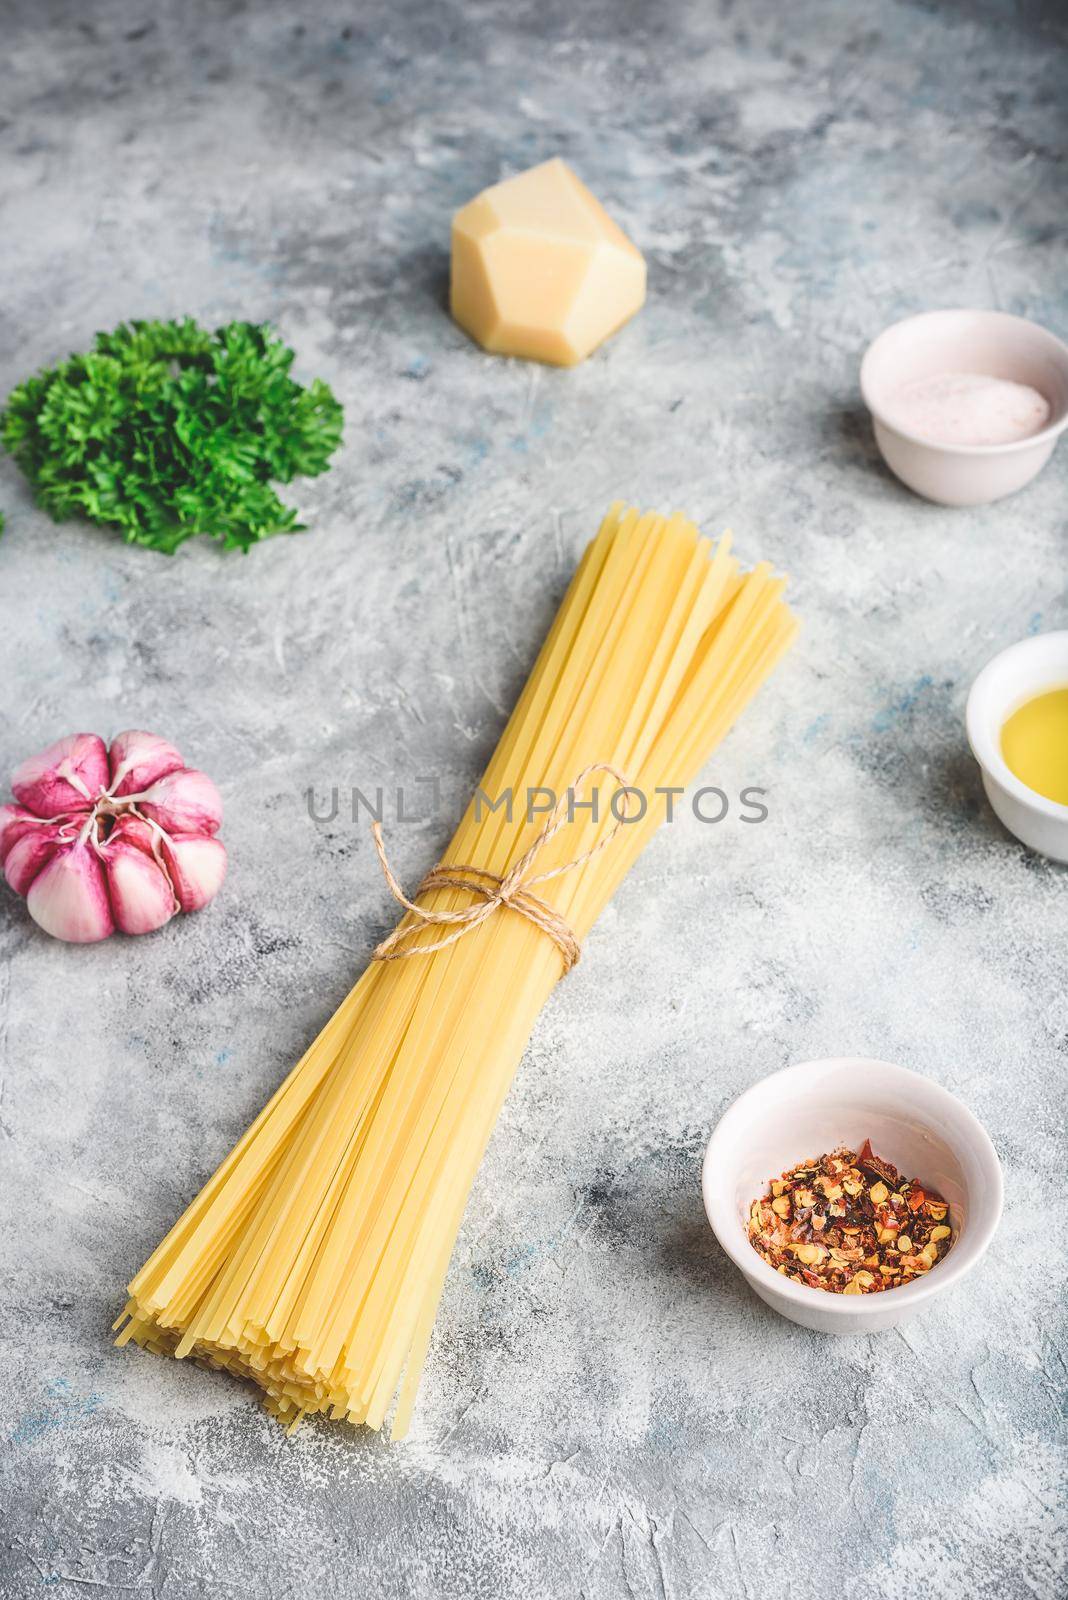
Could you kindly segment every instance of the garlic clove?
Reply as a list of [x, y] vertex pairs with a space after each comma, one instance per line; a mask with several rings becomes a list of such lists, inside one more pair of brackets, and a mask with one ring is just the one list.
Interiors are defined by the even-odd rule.
[[114, 835], [105, 848], [106, 876], [115, 923], [123, 933], [135, 935], [151, 932], [164, 925], [179, 908], [170, 881], [160, 865], [136, 845], [122, 840], [114, 841]]
[[5, 862], [8, 854], [16, 842], [25, 835], [41, 829], [41, 820], [24, 807], [3, 804], [0, 808], [0, 867]]
[[81, 838], [70, 844], [61, 846], [37, 873], [27, 892], [27, 905], [32, 918], [50, 935], [69, 942], [92, 942], [107, 938], [115, 929], [101, 864], [90, 844]]
[[23, 833], [6, 852], [4, 874], [9, 886], [18, 894], [25, 897], [38, 873], [62, 842], [58, 824], [42, 824], [39, 820], [36, 826]]
[[170, 833], [213, 835], [222, 822], [222, 801], [214, 782], [205, 774], [194, 769], [183, 769], [165, 776], [146, 790], [138, 803], [139, 809]]
[[109, 783], [107, 752], [103, 740], [94, 734], [80, 733], [61, 739], [40, 753], [22, 762], [14, 772], [11, 785], [16, 801], [41, 817], [49, 818], [75, 810], [87, 810]]
[[182, 911], [187, 913], [200, 910], [212, 900], [221, 886], [227, 870], [226, 850], [221, 841], [213, 837], [189, 834], [172, 836], [162, 841], [162, 853]]
[[109, 753], [110, 769], [110, 792], [116, 797], [138, 793], [165, 776], [184, 767], [183, 758], [174, 746], [159, 736], [140, 730], [128, 730], [119, 734], [112, 740]]
[[147, 822], [136, 816], [127, 813], [118, 817], [115, 822], [113, 830], [109, 838], [109, 842], [125, 842], [137, 848], [147, 855], [155, 857], [155, 842], [158, 835]]

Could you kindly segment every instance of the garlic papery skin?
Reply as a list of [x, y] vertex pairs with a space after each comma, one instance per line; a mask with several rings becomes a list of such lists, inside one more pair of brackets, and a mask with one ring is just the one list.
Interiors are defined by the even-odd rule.
[[138, 811], [157, 823], [169, 833], [212, 835], [218, 830], [222, 820], [222, 801], [216, 786], [206, 774], [192, 769], [184, 769], [167, 775], [140, 794], [128, 797], [136, 801]]
[[110, 751], [96, 735], [78, 734], [59, 741], [20, 765], [15, 777], [16, 803], [0, 806], [0, 865], [10, 887], [25, 897], [32, 917], [49, 934], [69, 942], [93, 942], [117, 930], [136, 936], [162, 928], [178, 911], [199, 911], [215, 896], [226, 874], [226, 850], [215, 835], [222, 821], [222, 802], [215, 784], [204, 773], [185, 768], [176, 746], [145, 730], [127, 730], [114, 738]]
[[9, 886], [19, 895], [25, 896], [38, 873], [64, 840], [61, 834], [61, 824], [42, 823], [35, 830], [23, 833], [5, 854], [4, 875]]
[[160, 855], [159, 842], [163, 832], [158, 827], [132, 812], [128, 812], [119, 816], [116, 820], [108, 841], [109, 845], [121, 841], [130, 844], [145, 854], [158, 859]]
[[17, 801], [38, 816], [52, 818], [63, 812], [89, 809], [109, 783], [109, 769], [106, 745], [98, 735], [79, 733], [60, 740], [43, 751], [21, 763], [12, 776], [12, 790]]
[[171, 835], [162, 843], [162, 852], [176, 896], [183, 912], [199, 911], [215, 896], [222, 884], [227, 870], [226, 849], [218, 838], [198, 835]]
[[120, 798], [146, 789], [163, 777], [184, 767], [184, 760], [174, 745], [156, 735], [140, 730], [128, 730], [119, 734], [112, 740], [108, 754], [110, 766], [109, 794], [115, 798]]
[[26, 897], [29, 913], [43, 930], [64, 941], [78, 943], [94, 942], [107, 938], [114, 930], [115, 925], [105, 884], [103, 868], [94, 848], [87, 837], [80, 836], [71, 843], [60, 846], [32, 880]]
[[0, 867], [4, 864], [11, 849], [24, 836], [49, 825], [24, 807], [12, 805], [2, 805], [0, 809]]
[[153, 857], [132, 843], [122, 839], [114, 840], [114, 834], [102, 849], [112, 913], [115, 923], [123, 933], [135, 935], [151, 932], [163, 926], [180, 908], [167, 874]]

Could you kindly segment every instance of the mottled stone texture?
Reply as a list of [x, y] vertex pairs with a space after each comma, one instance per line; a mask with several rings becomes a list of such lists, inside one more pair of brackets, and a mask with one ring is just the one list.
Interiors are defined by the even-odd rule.
[[[961, 729], [967, 684], [992, 651], [1029, 631], [1064, 624], [1068, 448], [1020, 499], [970, 513], [915, 501], [880, 469], [856, 393], [858, 355], [883, 324], [925, 306], [993, 304], [1068, 331], [1065, 285], [1065, 31], [1058, 5], [754, 0], [187, 4], [6, 0], [0, 97], [3, 388], [129, 314], [271, 318], [346, 403], [347, 439], [333, 472], [299, 491], [312, 531], [237, 557], [192, 546], [170, 561], [36, 513], [10, 463], [2, 467], [0, 768], [69, 729], [158, 728], [221, 782], [233, 870], [217, 905], [154, 938], [72, 950], [38, 935], [13, 897], [0, 895], [0, 1147], [4, 1166], [2, 1595], [99, 1595], [647, 1600], [1052, 1600], [1063, 1592], [1063, 1486], [1056, 1404], [1063, 1377], [1066, 876], [1006, 838], [986, 810]], [[108, 1345], [124, 1284], [339, 1000], [392, 916], [366, 835], [347, 819], [311, 821], [303, 790], [440, 776], [442, 803], [390, 835], [406, 876], [431, 864], [503, 723], [582, 545], [615, 495], [690, 513], [788, 568], [806, 629], [792, 659], [716, 759], [708, 781], [769, 789], [766, 824], [680, 822], [656, 841], [545, 1011], [477, 1183], [449, 1279], [413, 1435], [404, 1448], [325, 1424], [287, 1440], [238, 1384]], [[983, 1268], [903, 1333], [835, 1342], [788, 1325], [753, 1299], [711, 1239], [699, 1206], [699, 1157], [710, 1126], [736, 1092], [787, 1061], [840, 1052], [878, 1053], [927, 1071], [964, 1096], [991, 1131], [1007, 1170], [1007, 1215]], [[449, 216], [486, 183], [555, 153], [565, 156], [649, 258], [650, 300], [640, 316], [579, 370], [555, 372], [483, 356], [444, 314]]]

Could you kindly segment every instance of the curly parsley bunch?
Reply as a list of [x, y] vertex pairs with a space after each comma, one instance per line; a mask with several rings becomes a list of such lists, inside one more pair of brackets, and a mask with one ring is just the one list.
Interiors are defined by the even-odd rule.
[[58, 521], [77, 514], [122, 531], [125, 540], [171, 554], [187, 539], [201, 533], [246, 551], [263, 537], [300, 530], [296, 510], [280, 501], [271, 484], [323, 473], [341, 440], [343, 412], [329, 387], [318, 379], [305, 389], [289, 375], [294, 355], [268, 326], [235, 321], [211, 333], [189, 318], [180, 322], [134, 321], [97, 337], [93, 348], [29, 379], [13, 391], [0, 417], [0, 438], [32, 485], [38, 503]]

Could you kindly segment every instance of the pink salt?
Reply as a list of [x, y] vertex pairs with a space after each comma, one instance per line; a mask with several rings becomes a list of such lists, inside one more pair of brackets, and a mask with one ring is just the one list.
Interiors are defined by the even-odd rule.
[[933, 444], [982, 446], [1008, 444], [1032, 436], [1043, 428], [1050, 417], [1050, 405], [1043, 395], [1028, 385], [977, 373], [951, 372], [910, 381], [898, 389], [887, 408], [887, 421]]

